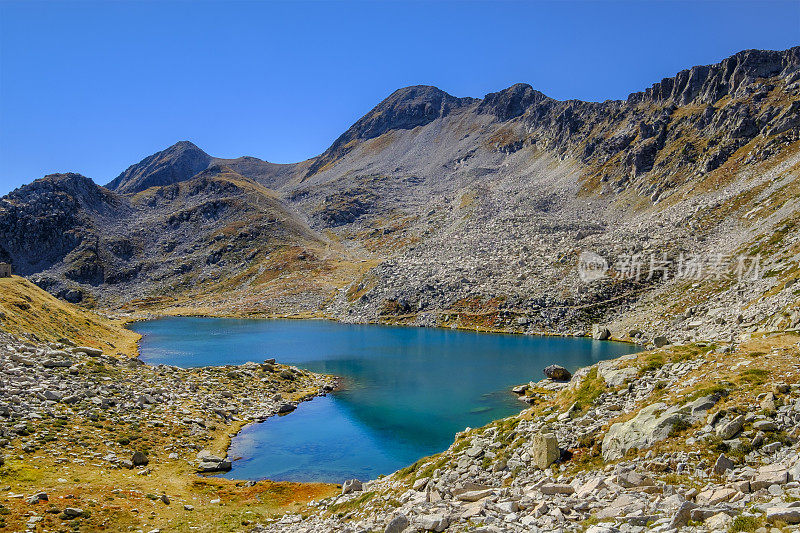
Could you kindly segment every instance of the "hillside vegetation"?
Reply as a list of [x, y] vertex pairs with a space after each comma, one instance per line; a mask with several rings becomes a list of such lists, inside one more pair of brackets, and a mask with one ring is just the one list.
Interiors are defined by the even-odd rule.
[[123, 322], [77, 306], [57, 298], [23, 278], [16, 276], [8, 278], [0, 278], [0, 330], [41, 342], [67, 342], [73, 345], [94, 347], [115, 355], [133, 356], [137, 355], [137, 343], [139, 335], [124, 327]]

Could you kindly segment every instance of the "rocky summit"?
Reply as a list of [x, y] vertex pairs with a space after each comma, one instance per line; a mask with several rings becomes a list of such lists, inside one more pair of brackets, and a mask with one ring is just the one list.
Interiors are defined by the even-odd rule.
[[[479, 99], [456, 97], [430, 85], [400, 88], [353, 124], [323, 154], [295, 164], [273, 164], [253, 157], [217, 158], [184, 140], [133, 165], [116, 177], [48, 174], [0, 199], [0, 530], [69, 530], [316, 532], [499, 532], [792, 531], [800, 527], [800, 263], [800, 46], [782, 51], [745, 50], [713, 65], [691, 67], [617, 102], [558, 101], [522, 82]], [[521, 414], [457, 433], [450, 448], [378, 479], [342, 480], [341, 485], [237, 480], [208, 476], [230, 471], [238, 458], [227, 455], [231, 439], [248, 423], [293, 413], [300, 402], [333, 391], [338, 381], [252, 353], [257, 362], [233, 366], [186, 368], [141, 363], [127, 321], [166, 315], [309, 318], [529, 334], [568, 335], [636, 343], [643, 351], [577, 370], [551, 365], [506, 391], [520, 402]]]

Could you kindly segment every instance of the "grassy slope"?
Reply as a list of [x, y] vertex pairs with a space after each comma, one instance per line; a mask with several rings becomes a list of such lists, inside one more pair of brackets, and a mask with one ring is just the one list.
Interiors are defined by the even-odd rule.
[[[330, 497], [341, 489], [336, 485], [317, 483], [260, 482], [252, 486], [232, 480], [198, 476], [186, 459], [194, 456], [192, 449], [180, 459], [167, 459], [166, 446], [192, 439], [186, 426], [178, 421], [185, 415], [177, 413], [165, 427], [148, 424], [133, 424], [102, 414], [97, 420], [70, 414], [68, 424], [58, 423], [67, 418], [48, 417], [32, 423], [34, 433], [24, 439], [34, 447], [26, 452], [20, 449], [20, 439], [1, 451], [6, 463], [0, 467], [0, 486], [7, 492], [0, 496], [0, 531], [23, 531], [31, 510], [43, 518], [35, 531], [104, 531], [141, 530], [223, 532], [244, 530], [250, 524], [294, 510], [310, 500]], [[33, 333], [41, 340], [51, 341], [66, 338], [77, 344], [99, 347], [109, 354], [135, 355], [138, 334], [124, 328], [123, 323], [57, 299], [23, 278], [0, 278], [0, 329], [13, 334]], [[148, 450], [151, 460], [148, 471], [114, 468], [99, 459], [91, 460], [86, 454], [88, 444], [98, 457], [110, 452], [126, 455], [128, 447], [117, 443], [120, 437], [134, 435], [136, 448]], [[232, 437], [248, 420], [217, 424], [191, 442], [223, 455]], [[91, 367], [92, 380], [106, 376], [125, 380], [125, 372], [142, 371], [99, 364]], [[295, 390], [297, 382], [280, 380], [279, 390], [288, 401], [298, 400], [316, 392], [316, 388]], [[89, 512], [89, 516], [70, 521], [47, 509], [77, 507]], [[50, 501], [33, 506], [10, 494], [30, 495], [41, 491], [48, 493]], [[172, 503], [166, 504], [156, 498], [163, 493], [169, 494]], [[195, 510], [184, 510], [184, 504], [193, 505]], [[194, 410], [192, 416], [200, 417], [203, 413]], [[74, 459], [64, 463], [65, 454]]]
[[9, 333], [17, 335], [32, 333], [41, 341], [56, 341], [60, 339], [67, 339], [77, 345], [84, 345], [100, 348], [109, 354], [133, 356], [137, 353], [137, 343], [139, 335], [125, 328], [123, 322], [107, 318], [96, 313], [73, 305], [55, 297], [23, 278], [14, 276], [10, 278], [0, 278], [0, 329]]

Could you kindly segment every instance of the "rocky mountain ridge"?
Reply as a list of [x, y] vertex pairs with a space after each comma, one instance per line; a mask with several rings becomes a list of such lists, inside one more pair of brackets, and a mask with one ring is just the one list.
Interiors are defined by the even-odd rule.
[[[597, 322], [608, 322], [614, 337], [629, 337], [630, 322], [641, 322], [647, 340], [674, 328], [687, 336], [727, 337], [745, 327], [767, 327], [791, 319], [795, 299], [788, 283], [797, 277], [794, 231], [779, 232], [782, 241], [770, 243], [777, 229], [794, 227], [800, 129], [800, 47], [782, 51], [745, 50], [716, 65], [693, 67], [618, 102], [555, 101], [523, 83], [479, 99], [454, 97], [434, 87], [416, 86], [396, 91], [348, 129], [324, 154], [300, 164], [276, 165], [253, 158], [218, 159], [185, 140], [132, 166], [102, 189], [87, 180], [79, 190], [55, 175], [21, 188], [0, 200], [0, 251], [22, 273], [59, 296], [114, 307], [145, 300], [149, 308], [254, 315], [317, 313], [351, 321], [375, 321], [525, 332], [581, 333]], [[694, 255], [737, 254], [762, 251], [765, 270], [780, 272], [746, 287], [720, 286], [719, 280], [702, 279], [689, 298], [686, 280], [669, 277], [626, 279], [612, 272], [625, 254]], [[606, 258], [610, 276], [588, 284], [579, 278], [578, 257], [587, 250]], [[729, 317], [711, 317], [714, 296], [749, 310]]]

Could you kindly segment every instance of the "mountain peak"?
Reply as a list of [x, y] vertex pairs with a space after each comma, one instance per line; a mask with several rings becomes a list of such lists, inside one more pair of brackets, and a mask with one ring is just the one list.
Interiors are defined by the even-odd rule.
[[189, 179], [209, 166], [213, 158], [190, 141], [180, 141], [175, 144], [146, 158], [127, 169], [106, 186], [110, 189], [122, 193], [134, 193], [142, 191], [150, 187], [167, 185]]
[[481, 102], [478, 111], [484, 113], [490, 113], [495, 115], [501, 120], [508, 120], [516, 117], [522, 115], [529, 106], [549, 98], [546, 95], [532, 88], [529, 84], [523, 83], [517, 83], [501, 91], [487, 94]]
[[307, 175], [313, 174], [328, 162], [339, 158], [347, 153], [355, 140], [365, 140], [377, 137], [392, 130], [409, 129], [425, 125], [439, 118], [446, 116], [453, 110], [477, 102], [474, 98], [457, 98], [434, 86], [422, 85], [413, 85], [396, 90], [355, 123], [332, 144], [330, 148], [311, 165]]

